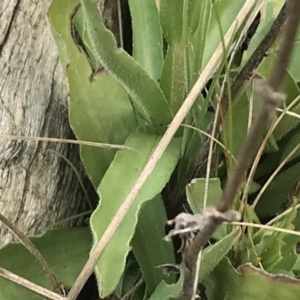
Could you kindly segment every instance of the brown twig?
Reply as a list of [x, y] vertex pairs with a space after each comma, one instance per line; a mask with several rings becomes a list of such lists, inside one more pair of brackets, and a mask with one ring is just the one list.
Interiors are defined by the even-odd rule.
[[53, 287], [54, 292], [56, 292], [60, 294], [64, 293], [60, 283], [56, 276], [50, 267], [47, 262], [39, 251], [35, 246], [24, 233], [23, 233], [10, 221], [0, 213], [0, 219], [11, 231], [14, 235], [25, 247], [35, 258], [39, 263], [50, 281]]
[[[235, 99], [238, 93], [241, 88], [251, 75], [253, 72], [260, 64], [264, 58], [266, 53], [270, 48], [276, 39], [286, 19], [286, 3], [282, 8], [276, 19], [270, 29], [266, 35], [259, 44], [246, 63], [238, 75], [234, 79], [230, 87], [230, 94], [232, 99]], [[206, 164], [209, 150], [210, 139], [206, 139], [197, 157], [193, 166], [189, 173], [187, 178], [188, 182], [194, 178], [198, 177], [202, 177], [206, 168]], [[216, 128], [219, 134], [221, 124], [223, 119], [227, 112], [228, 106], [228, 91], [229, 90], [225, 89], [221, 99], [221, 106], [219, 114], [217, 116], [216, 124]], [[213, 129], [214, 120], [212, 120], [208, 126], [207, 130], [210, 135]]]
[[117, 0], [118, 19], [119, 30], [120, 40], [120, 46], [123, 50], [124, 48], [124, 40], [123, 33], [122, 16], [122, 11], [121, 0]]
[[[291, 54], [296, 34], [298, 29], [300, 17], [300, 0], [289, 0], [287, 4], [287, 13], [288, 19], [284, 28], [283, 37], [277, 59], [271, 73], [269, 83], [258, 81], [258, 88], [261, 92], [264, 100], [263, 105], [257, 117], [254, 121], [251, 126], [244, 145], [237, 159], [237, 163], [235, 164], [226, 184], [221, 198], [216, 208], [221, 213], [225, 213], [231, 208], [246, 171], [249, 167], [254, 156], [258, 149], [260, 141], [259, 137], [264, 133], [268, 125], [268, 121], [275, 111], [277, 105], [280, 100], [281, 96], [277, 91], [280, 91], [281, 87]], [[196, 267], [199, 253], [204, 246], [211, 237], [214, 232], [223, 221], [212, 217], [204, 228], [198, 233], [183, 257], [183, 264], [185, 267], [185, 275], [182, 293], [179, 300], [189, 300], [193, 298], [196, 274]]]
[[66, 300], [66, 298], [60, 295], [48, 290], [33, 283], [15, 274], [0, 267], [0, 276], [8, 280], [26, 288], [34, 292], [47, 298], [47, 299], [56, 300]]

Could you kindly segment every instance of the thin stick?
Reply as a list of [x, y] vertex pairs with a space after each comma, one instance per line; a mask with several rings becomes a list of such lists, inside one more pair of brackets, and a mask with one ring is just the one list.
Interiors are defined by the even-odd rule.
[[287, 115], [300, 119], [300, 115], [297, 113], [295, 113], [291, 111], [289, 111], [286, 109], [277, 108], [276, 110], [285, 114], [286, 115]]
[[121, 145], [102, 143], [85, 141], [68, 139], [53, 138], [43, 137], [30, 137], [24, 136], [4, 135], [0, 135], [0, 139], [14, 140], [35, 141], [50, 142], [61, 143], [76, 144], [90, 146], [102, 148], [118, 149], [121, 150], [136, 151], [133, 148]]
[[[290, 211], [297, 210], [300, 208], [300, 204], [298, 204], [294, 207], [292, 207], [286, 210], [280, 214], [275, 217], [267, 223], [262, 226], [270, 226], [281, 219], [282, 218], [288, 214], [292, 212]], [[254, 237], [255, 237], [260, 233], [263, 228], [264, 230], [264, 227], [261, 228], [261, 229], [256, 232], [253, 236]], [[295, 232], [294, 230], [293, 232]], [[298, 234], [298, 231], [297, 232]]]
[[[249, 227], [258, 228], [261, 230], [269, 230], [278, 232], [282, 232], [288, 234], [297, 235], [295, 236], [300, 236], [300, 232], [283, 228], [266, 225], [252, 223], [244, 222], [233, 222], [230, 224], [241, 226], [245, 226]], [[260, 232], [259, 230], [258, 232]]]
[[15, 225], [0, 213], [0, 219], [11, 231], [14, 235], [25, 247], [35, 258], [41, 266], [52, 285], [55, 292], [62, 293], [63, 293], [60, 282], [50, 267], [47, 262], [39, 251], [35, 246], [24, 233], [19, 230]]
[[[177, 130], [181, 124], [203, 88], [208, 80], [209, 80], [215, 71], [223, 53], [222, 45], [219, 46], [211, 58], [209, 63], [205, 68], [174, 118], [157, 146], [127, 196], [99, 241], [92, 252], [89, 259], [76, 280], [68, 295], [68, 299], [75, 300], [83, 286], [93, 271], [94, 268], [107, 245], [128, 211], [130, 207], [139, 193], [143, 185], [154, 168], [156, 164], [169, 144]], [[246, 9], [251, 9], [244, 4], [244, 7], [236, 18], [236, 23], [241, 24], [245, 17]], [[224, 43], [227, 44], [236, 28], [236, 24], [233, 24], [224, 37]]]
[[227, 154], [231, 156], [234, 161], [236, 160], [233, 154], [227, 149], [225, 145], [216, 138], [205, 131], [193, 126], [186, 124], [181, 124], [182, 127], [184, 127], [192, 129], [199, 132], [204, 135], [210, 139], [211, 139], [223, 149]]
[[48, 290], [33, 283], [11, 272], [0, 267], [0, 276], [8, 280], [26, 288], [34, 292], [47, 298], [47, 299], [56, 300], [67, 300], [67, 298]]
[[144, 281], [142, 277], [123, 297], [119, 300], [127, 300], [138, 288]]
[[122, 13], [121, 0], [117, 0], [118, 19], [119, 31], [120, 43], [120, 47], [124, 49], [124, 39], [123, 34], [122, 17]]

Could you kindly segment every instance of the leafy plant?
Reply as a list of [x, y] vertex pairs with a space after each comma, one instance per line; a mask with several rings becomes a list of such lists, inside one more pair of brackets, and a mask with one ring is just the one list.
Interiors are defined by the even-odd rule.
[[[279, 32], [285, 20], [287, 5], [281, 1], [192, 0], [176, 1], [128, 0], [132, 24], [133, 52], [129, 53], [118, 47], [114, 36], [104, 25], [101, 14], [93, 0], [53, 0], [49, 11], [48, 18], [68, 82], [70, 98], [70, 123], [77, 139], [110, 144], [123, 144], [126, 148], [117, 150], [80, 145], [81, 159], [99, 197], [99, 203], [92, 213], [90, 220], [93, 241], [83, 241], [85, 249], [91, 249], [90, 257], [74, 284], [75, 271], [70, 271], [73, 279], [64, 284], [71, 288], [67, 299], [75, 299], [87, 277], [95, 270], [100, 297], [108, 297], [112, 294], [119, 299], [190, 299], [197, 293], [212, 299], [238, 299], [271, 298], [268, 292], [272, 288], [272, 299], [281, 299], [286, 289], [289, 299], [296, 299], [299, 292], [299, 255], [294, 251], [299, 239], [292, 230], [299, 227], [298, 205], [299, 183], [299, 141], [298, 126], [299, 70], [293, 65], [283, 67], [277, 83], [272, 76], [269, 85], [260, 80], [274, 73], [273, 66], [280, 55], [282, 47]], [[164, 241], [166, 223], [175, 225], [166, 238], [179, 235], [181, 245]], [[272, 116], [272, 111], [283, 97], [281, 93], [281, 75], [285, 75], [282, 87], [285, 100]], [[223, 222], [233, 223], [240, 214], [243, 221], [238, 227]], [[291, 59], [295, 61], [299, 52], [296, 46]], [[247, 135], [246, 148], [240, 149]], [[297, 1], [289, 1], [291, 8]], [[266, 134], [263, 127], [271, 128]], [[186, 210], [194, 215], [181, 213]], [[27, 299], [35, 299], [32, 293]], [[183, 262], [177, 267], [179, 258]], [[47, 284], [37, 282], [48, 288]]]

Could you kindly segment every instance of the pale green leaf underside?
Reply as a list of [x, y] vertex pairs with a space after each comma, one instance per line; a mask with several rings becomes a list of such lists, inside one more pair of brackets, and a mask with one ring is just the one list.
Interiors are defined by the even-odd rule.
[[[172, 141], [168, 147], [143, 187], [138, 196], [120, 225], [95, 268], [101, 295], [105, 296], [112, 292], [116, 286], [124, 269], [126, 257], [130, 249], [130, 242], [132, 238], [137, 221], [138, 213], [140, 207], [143, 202], [151, 199], [160, 192], [167, 182], [177, 163], [180, 153], [180, 145], [181, 139], [177, 138]], [[135, 132], [129, 136], [125, 144], [135, 148], [138, 152], [131, 152], [119, 151], [116, 155], [114, 160], [105, 175], [98, 189], [101, 200], [100, 204], [91, 217], [91, 226], [94, 238], [94, 243], [98, 242], [111, 220], [126, 197], [160, 139], [160, 137], [147, 135], [141, 132]]]
[[[48, 17], [49, 22], [52, 27], [52, 31], [59, 50], [59, 54], [67, 76], [70, 99], [69, 106], [69, 117], [71, 126], [78, 140], [107, 143], [119, 144], [123, 144], [128, 135], [136, 127], [136, 123], [133, 109], [128, 96], [123, 87], [111, 76], [106, 72], [98, 73], [91, 79], [92, 70], [89, 62], [85, 54], [79, 50], [71, 34], [71, 17], [75, 8], [79, 5], [79, 0], [70, 0], [66, 1], [54, 0], [49, 8]], [[81, 146], [81, 157], [87, 172], [95, 188], [99, 185], [101, 179], [113, 158], [116, 151], [94, 147]]]

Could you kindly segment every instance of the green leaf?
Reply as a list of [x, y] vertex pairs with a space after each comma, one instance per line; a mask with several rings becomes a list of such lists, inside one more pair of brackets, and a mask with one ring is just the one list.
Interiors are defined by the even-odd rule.
[[254, 179], [259, 182], [261, 182], [261, 178], [267, 176], [273, 172], [278, 166], [280, 162], [285, 145], [288, 143], [291, 133], [289, 133], [281, 139], [278, 143], [279, 149], [277, 152], [268, 153], [265, 157], [259, 164], [256, 171]]
[[260, 18], [260, 22], [256, 30], [254, 35], [249, 44], [248, 47], [247, 51], [245, 51], [243, 60], [245, 64], [246, 62], [255, 50], [259, 44], [266, 35], [274, 22], [274, 21], [276, 17], [276, 13], [274, 8], [276, 4], [277, 0], [273, 1], [271, 0], [264, 4], [262, 5], [266, 7], [261, 9], [264, 9], [264, 13], [262, 13]]
[[[193, 4], [197, 6], [195, 8], [197, 13], [194, 12], [193, 16], [198, 18], [195, 20], [191, 17], [190, 26], [192, 32], [194, 27], [193, 22], [197, 21], [196, 30], [192, 36], [191, 39], [192, 46], [189, 47], [189, 58], [190, 70], [191, 70], [189, 86], [190, 88], [194, 84], [199, 76], [200, 70], [203, 70], [204, 66], [202, 64], [203, 57], [206, 41], [210, 42], [214, 37], [212, 36], [207, 36], [209, 27], [212, 10], [212, 4], [210, 0], [203, 0], [201, 1], [196, 1], [197, 4]], [[191, 4], [188, 8], [192, 8]], [[198, 13], [200, 16], [198, 17]]]
[[160, 84], [160, 88], [161, 88], [166, 98], [169, 103], [171, 102], [172, 80], [173, 57], [173, 54], [172, 47], [168, 47], [168, 49], [166, 53], [164, 62]]
[[[199, 213], [203, 210], [204, 206], [203, 200], [205, 193], [205, 178], [196, 178], [191, 181], [186, 187], [187, 200], [191, 209], [192, 209], [193, 213]], [[207, 195], [207, 199], [206, 206], [216, 206], [220, 199], [222, 194], [222, 191], [219, 178], [210, 178], [209, 181]], [[227, 225], [223, 224], [214, 232], [213, 237], [219, 240], [224, 237], [227, 233]]]
[[[283, 272], [286, 274], [292, 274], [290, 271], [295, 263], [296, 261], [295, 247], [300, 238], [296, 236], [274, 230], [269, 230], [261, 229], [255, 233], [249, 242], [244, 247], [244, 252], [241, 256], [241, 264], [248, 263], [252, 263], [257, 267], [262, 265], [264, 270], [274, 273], [282, 272], [285, 269], [290, 272]], [[291, 223], [296, 219], [297, 212], [295, 208], [274, 224], [274, 227], [290, 229], [294, 227]]]
[[255, 300], [259, 299], [270, 300], [280, 300], [284, 299], [295, 300], [299, 300], [300, 286], [300, 280], [296, 280], [285, 275], [276, 275], [276, 276], [254, 267], [250, 264], [243, 265], [236, 269], [233, 268], [227, 259], [223, 259], [219, 265], [214, 270], [211, 276], [205, 280], [206, 292], [205, 290], [208, 299], [218, 300], [231, 299]]
[[[205, 9], [207, 1], [202, 5], [203, 1], [187, 1], [187, 6], [181, 1], [170, 1], [166, 0], [161, 2], [161, 10], [160, 8], [162, 27], [163, 27], [165, 36], [169, 43], [161, 80], [161, 87], [167, 99], [169, 99], [172, 112], [176, 113], [181, 105], [186, 96], [188, 89], [190, 89], [194, 81], [191, 83], [189, 77], [198, 78], [199, 75], [194, 62], [195, 55], [201, 53], [204, 47], [204, 38], [199, 38], [202, 32], [197, 33], [197, 41], [201, 40], [201, 44], [192, 45], [189, 39], [194, 33], [198, 26], [199, 20], [207, 20], [207, 18], [200, 18], [200, 17]], [[176, 13], [180, 19], [176, 19], [172, 13], [170, 13], [170, 10], [176, 10]], [[207, 29], [205, 22], [200, 22], [200, 25], [204, 25], [204, 28]], [[188, 15], [187, 22], [182, 21], [186, 17], [184, 15]]]
[[133, 57], [146, 71], [152, 79], [158, 82], [161, 77], [163, 62], [163, 40], [158, 11], [154, 0], [129, 0], [129, 6], [131, 15], [133, 35]]
[[[284, 0], [274, 0], [272, 1], [267, 1], [266, 6], [265, 12], [262, 16], [261, 22], [257, 30], [257, 34], [254, 36], [253, 40], [260, 39], [255, 36], [259, 35], [262, 40], [263, 34], [270, 28], [273, 21], [278, 14], [280, 10], [285, 2]], [[288, 72], [290, 73], [297, 83], [300, 81], [300, 74], [299, 69], [297, 66], [300, 48], [299, 45], [300, 36], [300, 32], [298, 31], [297, 37], [296, 37], [288, 68]], [[271, 50], [271, 57], [268, 57], [264, 60], [268, 61], [268, 66], [271, 67], [274, 61], [275, 55], [274, 55], [278, 50], [280, 46], [279, 42], [281, 38], [280, 34]], [[251, 42], [248, 48], [252, 49]]]
[[[277, 141], [278, 140], [280, 139], [284, 136], [299, 124], [300, 120], [294, 116], [286, 115], [285, 115], [276, 128], [275, 128], [273, 133]], [[286, 72], [286, 73], [283, 85], [283, 91], [286, 96], [285, 101], [285, 106], [289, 105], [292, 101], [298, 97], [299, 97], [300, 91], [294, 79], [289, 72]], [[292, 107], [291, 111], [299, 115], [300, 111], [300, 106], [298, 101], [297, 104]]]
[[[300, 132], [299, 130], [295, 130], [293, 134], [290, 137], [286, 144], [281, 148], [283, 148], [283, 152], [280, 160], [280, 164], [293, 150], [293, 149], [299, 145], [300, 141]], [[300, 155], [300, 149], [299, 149], [287, 160], [290, 161], [296, 158]]]
[[248, 193], [249, 195], [252, 194], [253, 194], [259, 191], [261, 187], [262, 186], [258, 183], [254, 181], [251, 181]]
[[[209, 20], [210, 16], [211, 1], [207, 0], [200, 1], [196, 0], [189, 0], [188, 3], [188, 28], [189, 38], [190, 38], [195, 35], [195, 36], [200, 32], [196, 33], [195, 34], [196, 31], [203, 24], [206, 24], [207, 20]], [[201, 29], [205, 31], [207, 29], [207, 25], [205, 28]]]
[[184, 275], [182, 268], [180, 271], [180, 276], [178, 280], [175, 284], [167, 284], [166, 282], [162, 281], [158, 286], [154, 292], [150, 297], [149, 300], [162, 300], [177, 299], [179, 296], [182, 290]]
[[[214, 1], [212, 8], [212, 13], [208, 30], [207, 34], [201, 67], [202, 68], [198, 70], [199, 74], [206, 66], [210, 59], [212, 55], [216, 50], [219, 45], [222, 41], [222, 37], [220, 33], [219, 23], [221, 24], [221, 28], [223, 33], [225, 33], [235, 21], [236, 17], [243, 6], [245, 2], [244, 1], [228, 0], [223, 0], [221, 1]], [[218, 22], [217, 18], [219, 18], [219, 22]]]
[[[186, 189], [187, 199], [188, 202], [191, 208], [194, 213], [198, 213], [202, 211], [204, 207], [203, 204], [203, 199], [205, 192], [205, 179], [203, 178], [196, 178], [198, 179], [193, 179], [191, 183], [187, 185]], [[216, 206], [222, 194], [222, 190], [220, 184], [220, 180], [217, 178], [210, 178], [209, 181], [207, 195], [207, 201], [206, 206]]]
[[[285, 97], [284, 103], [282, 103], [281, 108], [288, 105], [299, 96], [300, 92], [299, 87], [298, 89], [297, 83], [290, 72], [287, 70], [284, 79], [283, 86], [282, 90]], [[289, 115], [285, 115], [274, 130], [273, 134], [276, 140], [280, 140], [299, 124], [300, 119]], [[273, 47], [272, 52], [264, 59], [262, 63], [259, 67], [257, 73], [262, 76], [265, 77], [269, 76], [275, 60], [276, 56], [276, 49], [277, 48]], [[298, 115], [300, 112], [300, 106], [298, 101], [297, 104], [293, 106], [290, 110]], [[277, 114], [278, 116], [281, 112]]]
[[[138, 216], [138, 212], [142, 203], [151, 199], [159, 193], [168, 181], [171, 174], [177, 163], [180, 153], [180, 145], [181, 139], [177, 138], [172, 141], [141, 190], [138, 196], [112, 238], [96, 266], [95, 271], [99, 286], [100, 294], [105, 296], [109, 294], [113, 291], [117, 284], [123, 271], [126, 257], [130, 249], [130, 242], [133, 236]], [[134, 132], [127, 140], [125, 144], [135, 148], [138, 152], [131, 152], [119, 151], [116, 155], [114, 160], [107, 171], [98, 189], [101, 200], [100, 204], [93, 214], [90, 220], [95, 244], [99, 241], [111, 220], [124, 200], [159, 141], [161, 137], [148, 135], [140, 132]]]
[[[75, 281], [88, 258], [92, 243], [91, 231], [87, 228], [74, 228], [70, 229], [49, 230], [44, 236], [29, 238], [41, 253], [48, 263], [58, 278], [66, 288], [70, 288]], [[6, 269], [35, 283], [45, 288], [52, 290], [52, 286], [46, 276], [44, 271], [40, 265], [28, 250], [21, 243], [10, 243], [0, 250], [0, 255], [1, 267]], [[1, 277], [0, 280], [0, 299], [11, 300], [21, 299], [32, 300], [42, 300], [44, 298]]]
[[114, 292], [117, 296], [118, 295], [120, 299], [123, 296], [133, 288], [141, 276], [141, 273], [140, 268], [136, 260], [135, 260], [133, 255], [129, 255], [127, 259], [126, 265], [124, 271], [116, 288]]
[[220, 262], [230, 250], [232, 247], [238, 240], [241, 234], [241, 229], [242, 228], [238, 227], [236, 229], [219, 241], [214, 244], [209, 246], [203, 250], [203, 252], [200, 265], [199, 276], [199, 281], [202, 282], [208, 274], [212, 272], [213, 270]]
[[167, 102], [161, 90], [155, 81], [149, 77], [145, 70], [128, 54], [122, 49], [117, 47], [112, 33], [107, 30], [104, 25], [100, 14], [97, 9], [96, 4], [93, 0], [81, 0], [82, 7], [84, 12], [87, 33], [95, 56], [98, 60], [124, 87], [130, 95], [135, 107], [146, 123], [147, 127], [151, 132], [158, 133], [163, 133], [173, 117]]
[[82, 8], [80, 7], [77, 11], [72, 20], [76, 30], [79, 36], [83, 43], [84, 50], [88, 53], [88, 58], [94, 71], [98, 69], [99, 67], [96, 57], [94, 56], [89, 38], [85, 29], [85, 24], [83, 12]]
[[294, 271], [298, 273], [298, 277], [299, 279], [300, 265], [300, 254], [297, 254], [297, 259], [295, 264], [293, 268], [293, 272]]
[[297, 260], [297, 255], [295, 251], [296, 246], [300, 241], [300, 236], [290, 235], [287, 234], [283, 239], [282, 241], [283, 241], [281, 248], [282, 258], [280, 262], [275, 266], [277, 267], [270, 270], [273, 273], [279, 274], [281, 269], [281, 273], [285, 271], [286, 273], [283, 274], [287, 274], [293, 270]]
[[241, 257], [241, 264], [250, 263], [258, 267], [260, 262], [263, 267], [265, 271], [269, 271], [275, 266], [279, 263], [282, 258], [281, 249], [281, 240], [275, 240], [272, 236], [264, 235], [260, 242], [253, 247], [247, 247], [244, 254]]
[[[124, 89], [110, 75], [106, 74], [96, 75], [92, 84], [85, 81], [79, 81], [77, 75], [70, 70], [68, 70], [70, 93], [70, 122], [75, 133], [78, 139], [111, 143], [122, 144], [130, 133], [136, 128], [135, 118], [127, 95]], [[95, 147], [81, 146], [81, 157], [88, 174], [96, 187], [99, 183], [112, 160], [115, 154], [115, 150], [105, 149], [96, 149]], [[90, 85], [88, 89], [83, 89], [84, 84]], [[85, 110], [85, 114], [81, 113]]]
[[[49, 8], [48, 17], [58, 48], [61, 60], [65, 68], [67, 77], [70, 97], [69, 108], [69, 116], [71, 126], [78, 140], [81, 140], [106, 143], [123, 144], [128, 135], [136, 128], [136, 123], [133, 109], [128, 96], [123, 87], [111, 76], [104, 71], [96, 74], [91, 80], [92, 70], [88, 60], [84, 53], [75, 45], [73, 37], [71, 35], [71, 17], [80, 0], [70, 0], [66, 1], [54, 0]], [[115, 154], [113, 150], [87, 146], [81, 146], [81, 157], [87, 172], [94, 186], [97, 187]]]
[[256, 213], [260, 217], [270, 217], [274, 216], [279, 211], [283, 204], [287, 202], [287, 198], [293, 184], [299, 176], [299, 171], [300, 163], [297, 163], [289, 168], [279, 173], [272, 181], [266, 190], [262, 195], [258, 203], [255, 208]]
[[223, 128], [222, 134], [223, 144], [229, 138], [227, 138], [231, 133], [232, 139], [231, 150], [233, 155], [236, 156], [239, 151], [241, 146], [245, 140], [247, 133], [248, 125], [249, 103], [245, 92], [240, 98], [238, 102], [234, 105], [232, 109], [232, 113], [227, 115], [223, 123]]
[[184, 46], [180, 44], [168, 48], [167, 52], [161, 80], [161, 88], [163, 91], [170, 104], [171, 109], [174, 114], [178, 111], [184, 100], [187, 92], [186, 79], [186, 70], [184, 54]]
[[298, 60], [300, 53], [300, 34], [299, 29], [297, 35], [294, 45], [293, 50], [291, 56], [291, 60], [290, 60], [288, 69], [291, 74], [297, 83], [299, 83], [300, 79], [300, 72], [298, 67], [297, 69]]
[[184, 0], [160, 0], [160, 15], [162, 31], [165, 38], [169, 46], [172, 46], [180, 43], [182, 39], [183, 29], [183, 10]]
[[139, 264], [148, 288], [149, 293], [153, 293], [158, 284], [163, 280], [168, 283], [175, 283], [175, 276], [165, 276], [161, 270], [157, 268], [157, 266], [168, 263], [173, 264], [175, 263], [174, 249], [172, 244], [163, 240], [165, 233], [165, 225], [168, 219], [166, 213], [163, 201], [161, 195], [157, 195], [155, 198], [147, 202], [142, 208], [138, 220], [134, 236], [131, 242], [134, 254]]
[[[193, 0], [184, 1], [180, 0], [160, 0], [160, 11], [161, 25], [163, 32], [164, 36], [168, 43], [168, 45], [173, 47], [174, 45], [179, 44], [184, 41], [184, 37], [186, 34], [186, 41], [193, 36], [199, 24], [202, 20], [203, 14], [203, 1]], [[185, 13], [187, 17], [187, 22], [185, 25]], [[204, 2], [208, 2], [206, 0]]]
[[148, 300], [148, 296], [147, 289], [145, 283], [144, 283], [140, 285], [131, 297], [130, 300]]

